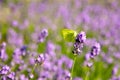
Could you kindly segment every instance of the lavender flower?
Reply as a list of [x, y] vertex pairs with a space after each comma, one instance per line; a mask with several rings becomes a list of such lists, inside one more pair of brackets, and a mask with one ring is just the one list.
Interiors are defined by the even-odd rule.
[[114, 66], [113, 71], [112, 69], [112, 74], [114, 77], [117, 73], [119, 68], [117, 67], [119, 66]]
[[44, 71], [46, 72], [42, 71], [40, 74], [40, 77], [44, 79], [49, 79], [50, 77], [50, 76], [49, 73], [50, 75], [49, 71]]
[[76, 42], [83, 43], [84, 43], [86, 39], [86, 35], [84, 31], [82, 31], [77, 35], [76, 39]]
[[33, 74], [29, 74], [29, 78], [31, 79], [35, 76]]
[[70, 80], [70, 76], [66, 76], [65, 79], [66, 80]]
[[92, 48], [90, 53], [90, 57], [93, 58], [95, 58], [93, 57], [99, 55], [100, 49], [100, 44], [99, 43], [95, 43], [95, 44]]
[[68, 75], [65, 76], [65, 80], [70, 80], [71, 76], [70, 78], [70, 73], [69, 72], [65, 73]]
[[4, 75], [8, 74], [9, 70], [10, 72], [10, 67], [6, 65], [5, 66], [4, 65], [0, 71], [0, 74]]
[[28, 46], [23, 46], [20, 48], [21, 52], [26, 51], [27, 47]]
[[23, 73], [22, 75], [21, 73], [20, 78], [19, 80], [29, 80]]
[[11, 73], [7, 75], [7, 78], [11, 80], [15, 80], [15, 74], [16, 73], [12, 72]]
[[8, 56], [7, 55], [5, 51], [6, 47], [6, 43], [4, 41], [0, 46], [0, 57], [2, 60], [6, 60]]
[[85, 60], [88, 61], [90, 60], [90, 54], [88, 52], [85, 56]]
[[18, 48], [14, 50], [13, 57], [13, 61], [18, 64], [22, 63], [23, 62], [21, 58], [21, 52], [19, 48]]
[[36, 58], [35, 63], [40, 64], [42, 64], [45, 60], [45, 56], [42, 54], [41, 54]]
[[32, 65], [36, 64], [35, 63], [35, 62], [34, 58], [30, 58], [29, 60], [29, 64]]
[[27, 55], [26, 54], [27, 48], [27, 46], [22, 46], [20, 49], [22, 57], [23, 56]]
[[38, 42], [43, 42], [48, 35], [48, 30], [47, 29], [43, 29], [39, 35], [38, 40]]
[[74, 49], [73, 52], [74, 54], [78, 54], [79, 55], [82, 51], [83, 45], [86, 39], [86, 35], [85, 32], [81, 31], [76, 37], [74, 45]]

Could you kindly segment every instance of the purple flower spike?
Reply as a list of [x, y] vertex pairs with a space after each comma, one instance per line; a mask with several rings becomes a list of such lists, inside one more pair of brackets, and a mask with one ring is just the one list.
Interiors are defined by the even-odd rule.
[[77, 35], [76, 39], [76, 42], [83, 43], [84, 43], [86, 39], [86, 35], [84, 31], [82, 31]]
[[42, 54], [41, 54], [36, 58], [35, 63], [42, 64], [45, 60], [45, 56]]
[[25, 56], [27, 52], [27, 46], [22, 46], [20, 49], [22, 57], [23, 56]]
[[83, 46], [84, 43], [86, 39], [86, 35], [85, 32], [81, 31], [77, 36], [75, 40], [73, 53], [76, 54], [80, 54], [82, 52]]
[[90, 57], [93, 58], [95, 58], [93, 57], [99, 55], [100, 49], [100, 44], [99, 43], [95, 43], [95, 44], [92, 48], [90, 53]]
[[38, 40], [38, 42], [43, 42], [48, 35], [48, 30], [47, 29], [43, 29], [39, 35]]
[[27, 50], [27, 46], [22, 46], [20, 49], [21, 53], [22, 52]]
[[7, 57], [6, 50], [6, 43], [4, 41], [0, 46], [0, 57], [2, 60], [6, 60], [8, 56]]

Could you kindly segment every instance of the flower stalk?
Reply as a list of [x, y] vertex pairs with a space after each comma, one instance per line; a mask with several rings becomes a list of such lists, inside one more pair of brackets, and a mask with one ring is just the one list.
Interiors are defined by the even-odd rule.
[[73, 78], [73, 76], [74, 68], [77, 56], [75, 54], [74, 59], [71, 71], [71, 76], [70, 80], [74, 79]]

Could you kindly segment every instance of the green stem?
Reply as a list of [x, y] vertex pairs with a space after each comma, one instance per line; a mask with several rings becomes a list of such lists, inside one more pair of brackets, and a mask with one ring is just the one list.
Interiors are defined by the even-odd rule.
[[36, 63], [32, 69], [31, 74], [32, 74], [35, 69], [37, 65]]
[[88, 80], [89, 71], [88, 73], [87, 71], [86, 75], [85, 80]]
[[76, 60], [76, 56], [77, 58], [76, 54], [74, 57], [74, 61], [72, 67], [71, 74], [71, 76], [70, 80], [72, 80], [73, 76], [73, 72]]
[[90, 70], [89, 66], [87, 69], [86, 75], [84, 79], [85, 80], [89, 80]]
[[[37, 65], [36, 62], [34, 66], [35, 67], [33, 67], [29, 76], [30, 78], [30, 80], [32, 80], [33, 77], [34, 77], [33, 73]], [[33, 76], [32, 78], [31, 75], [33, 75]]]

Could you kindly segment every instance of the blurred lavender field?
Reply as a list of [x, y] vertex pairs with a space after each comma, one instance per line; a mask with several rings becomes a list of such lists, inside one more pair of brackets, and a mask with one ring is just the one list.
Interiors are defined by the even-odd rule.
[[[0, 80], [70, 80], [70, 77], [73, 76], [73, 80], [120, 80], [120, 0], [0, 0]], [[61, 32], [64, 29], [69, 29], [74, 30], [84, 35], [83, 30], [86, 34], [86, 38], [82, 52], [77, 57], [72, 75], [71, 76], [71, 72], [73, 61], [74, 55], [72, 52], [76, 45], [74, 42], [68, 42], [63, 39]], [[89, 53], [94, 52], [93, 47], [94, 45], [101, 48], [98, 54], [92, 54], [94, 58], [90, 58]], [[97, 41], [100, 45], [96, 44]]]

